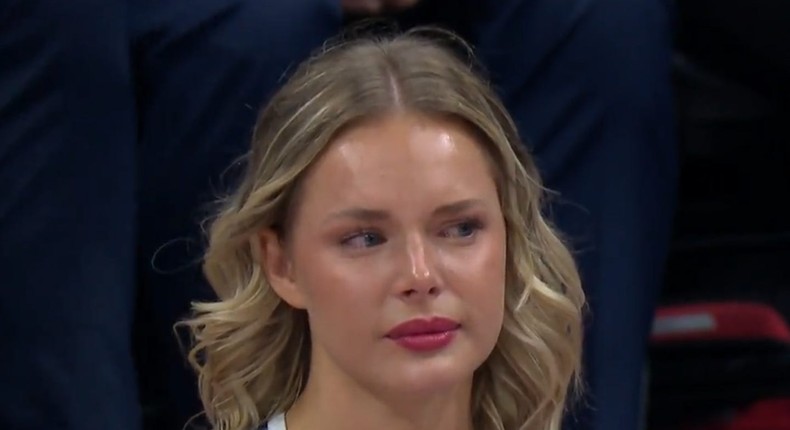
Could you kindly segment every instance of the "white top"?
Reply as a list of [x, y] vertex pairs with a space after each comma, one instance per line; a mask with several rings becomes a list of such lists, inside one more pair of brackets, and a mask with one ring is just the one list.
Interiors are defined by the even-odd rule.
[[269, 430], [287, 430], [285, 418], [285, 415], [281, 413], [273, 417], [268, 423], [266, 429]]

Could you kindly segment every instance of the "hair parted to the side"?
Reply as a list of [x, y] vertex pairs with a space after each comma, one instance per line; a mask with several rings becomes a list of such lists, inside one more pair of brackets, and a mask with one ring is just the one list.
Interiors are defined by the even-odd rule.
[[199, 387], [207, 418], [216, 430], [251, 430], [277, 413], [287, 411], [303, 390], [309, 373], [310, 335], [305, 312], [288, 307], [271, 289], [258, 262], [257, 233], [268, 227], [287, 235], [289, 214], [303, 176], [340, 130], [365, 119], [399, 110], [460, 119], [474, 128], [496, 167], [496, 182], [507, 229], [506, 304], [503, 330], [492, 354], [475, 374], [472, 411], [476, 430], [558, 430], [569, 396], [578, 385], [582, 338], [582, 312], [584, 297], [572, 255], [540, 213], [544, 194], [535, 165], [525, 151], [514, 124], [492, 89], [475, 74], [474, 67], [422, 33], [409, 32], [396, 36], [359, 38], [324, 50], [301, 65], [262, 111], [256, 126], [242, 182], [226, 201], [208, 230], [209, 241], [203, 272], [221, 300], [214, 303], [194, 303], [195, 317], [183, 323], [191, 329], [195, 343], [188, 356], [199, 376]]

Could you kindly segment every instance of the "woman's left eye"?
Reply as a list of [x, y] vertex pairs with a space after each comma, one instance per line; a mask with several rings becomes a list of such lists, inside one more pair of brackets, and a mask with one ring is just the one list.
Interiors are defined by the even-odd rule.
[[482, 224], [476, 220], [466, 220], [455, 224], [447, 228], [442, 231], [442, 236], [452, 238], [469, 238], [475, 235], [476, 232], [482, 228]]

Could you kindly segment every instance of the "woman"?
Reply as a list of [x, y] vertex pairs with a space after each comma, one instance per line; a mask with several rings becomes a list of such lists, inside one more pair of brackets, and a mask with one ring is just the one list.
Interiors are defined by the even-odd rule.
[[201, 395], [208, 419], [216, 429], [245, 430], [267, 425], [269, 430], [323, 429], [559, 429], [570, 387], [577, 379], [580, 365], [582, 289], [571, 255], [541, 215], [542, 188], [532, 159], [524, 153], [514, 124], [491, 89], [447, 49], [413, 33], [388, 39], [363, 39], [332, 48], [302, 64], [264, 110], [256, 126], [245, 177], [211, 225], [204, 270], [221, 301], [195, 304], [196, 316], [188, 322], [197, 340], [189, 358], [199, 374]]

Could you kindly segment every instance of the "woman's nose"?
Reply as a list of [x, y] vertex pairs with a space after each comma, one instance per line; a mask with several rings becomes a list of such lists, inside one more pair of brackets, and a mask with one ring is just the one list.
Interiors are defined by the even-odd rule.
[[431, 244], [421, 235], [416, 234], [411, 236], [405, 245], [405, 261], [404, 274], [400, 293], [405, 296], [426, 295], [435, 295], [439, 293], [441, 289], [441, 284], [438, 271], [439, 269]]

